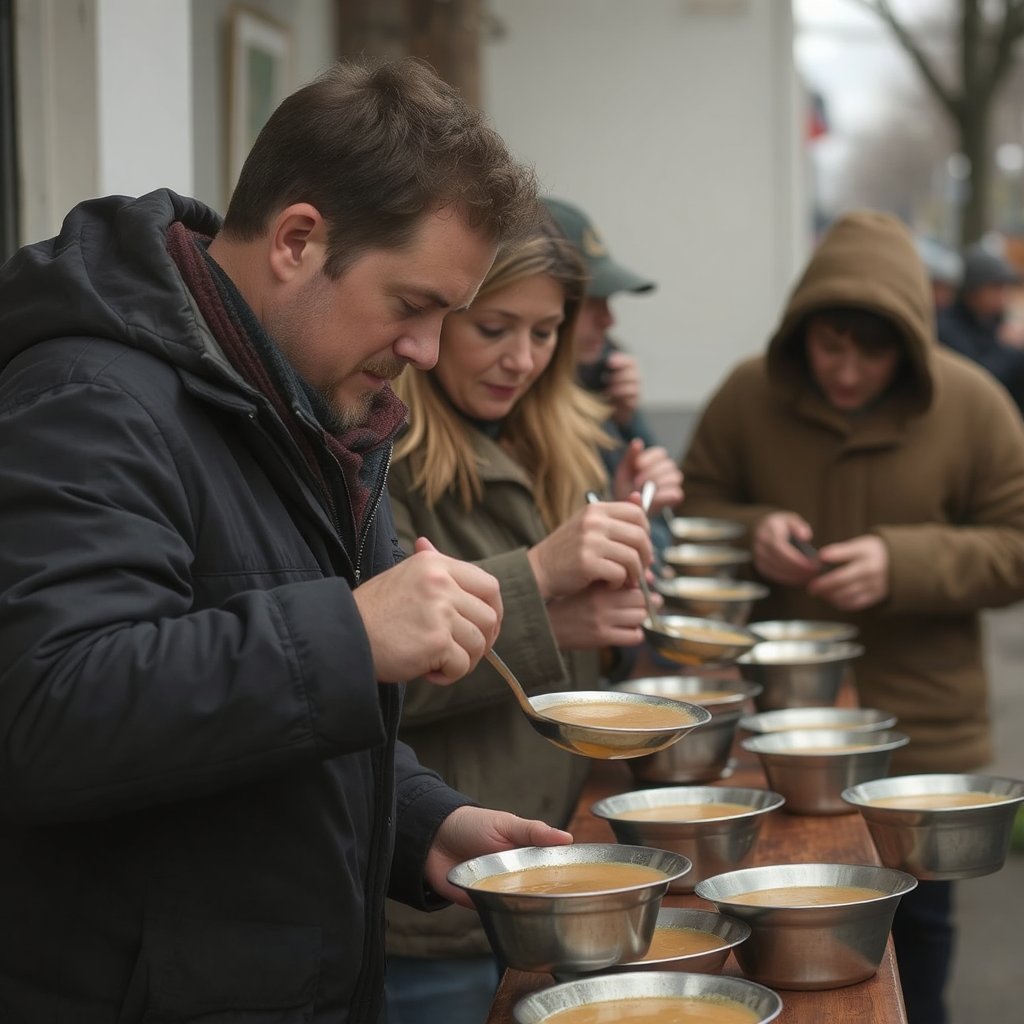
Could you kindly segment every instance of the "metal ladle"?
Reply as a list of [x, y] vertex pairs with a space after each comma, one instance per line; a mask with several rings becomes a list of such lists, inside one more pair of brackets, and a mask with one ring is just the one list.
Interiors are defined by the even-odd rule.
[[500, 656], [493, 649], [485, 653], [485, 657], [511, 689], [521, 709], [535, 730], [548, 741], [570, 752], [596, 758], [621, 759], [653, 753], [672, 744], [694, 728], [710, 719], [710, 713], [698, 705], [684, 705], [691, 720], [681, 723], [677, 716], [670, 725], [643, 728], [622, 728], [566, 722], [547, 717], [543, 712], [546, 706], [601, 703], [658, 705], [676, 717], [682, 702], [655, 695], [605, 691], [572, 691], [541, 694], [537, 698], [539, 709], [527, 695], [518, 679]]

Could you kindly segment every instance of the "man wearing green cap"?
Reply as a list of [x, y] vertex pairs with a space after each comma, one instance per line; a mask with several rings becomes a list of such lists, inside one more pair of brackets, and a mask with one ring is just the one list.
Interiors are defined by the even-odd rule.
[[[626, 453], [635, 460], [635, 475], [639, 484], [642, 477], [663, 473], [662, 456], [667, 457], [664, 449], [659, 447], [640, 409], [641, 386], [638, 362], [606, 334], [616, 323], [608, 301], [612, 295], [623, 292], [646, 293], [655, 289], [655, 283], [616, 262], [611, 256], [597, 227], [579, 207], [563, 200], [548, 197], [543, 200], [558, 227], [584, 258], [590, 278], [587, 297], [579, 316], [577, 331], [577, 370], [580, 383], [588, 390], [602, 396], [613, 408], [612, 416], [603, 426], [623, 445], [603, 454], [610, 478], [614, 476], [620, 462]], [[668, 529], [658, 516], [652, 519], [652, 538], [657, 552], [672, 543]]]
[[613, 260], [597, 227], [580, 208], [560, 199], [545, 198], [545, 205], [563, 233], [584, 258], [590, 277], [588, 296], [580, 315], [577, 331], [578, 360], [580, 380], [587, 389], [601, 394], [613, 407], [614, 434], [620, 435], [626, 444], [634, 437], [642, 437], [646, 446], [655, 443], [639, 410], [640, 378], [637, 361], [608, 337], [607, 333], [616, 323], [609, 304], [610, 297], [619, 292], [646, 293], [656, 288], [654, 282], [639, 275]]

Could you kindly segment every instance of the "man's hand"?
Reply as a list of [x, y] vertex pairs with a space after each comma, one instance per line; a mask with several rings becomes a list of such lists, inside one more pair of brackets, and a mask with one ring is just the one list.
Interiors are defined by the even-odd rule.
[[657, 486], [651, 503], [650, 512], [653, 516], [665, 508], [673, 508], [683, 501], [683, 474], [662, 446], [645, 447], [642, 439], [634, 438], [627, 446], [617, 468], [612, 485], [614, 496], [619, 500], [626, 500], [632, 492], [641, 490], [644, 483], [651, 479]]
[[809, 583], [806, 592], [844, 611], [858, 611], [874, 606], [886, 599], [889, 593], [889, 558], [887, 546], [879, 536], [869, 534], [823, 547], [819, 553], [823, 563], [836, 563], [836, 567], [820, 575]]
[[640, 568], [649, 565], [653, 557], [647, 517], [634, 501], [597, 502], [586, 505], [528, 551], [528, 557], [544, 601], [573, 596], [592, 584], [601, 581], [614, 588], [638, 584]]
[[621, 426], [627, 426], [632, 419], [639, 405], [641, 393], [641, 379], [638, 361], [628, 353], [621, 351], [611, 351], [607, 357], [604, 384], [604, 397], [613, 407], [613, 419]]
[[[573, 597], [551, 601], [547, 605], [548, 617], [559, 648], [565, 650], [617, 646], [624, 647], [633, 646], [643, 641], [641, 624], [648, 614], [640, 588], [612, 588], [597, 582]], [[659, 593], [653, 591], [652, 600], [660, 608], [663, 602]]]
[[416, 541], [415, 554], [392, 568], [368, 580], [352, 592], [371, 645], [376, 675], [380, 682], [399, 682], [419, 677], [444, 686], [469, 673], [493, 644], [499, 632], [503, 608], [498, 580], [478, 567], [441, 554], [423, 537]]
[[789, 542], [790, 535], [801, 541], [810, 543], [813, 533], [809, 524], [794, 512], [785, 511], [769, 514], [761, 519], [754, 530], [752, 549], [755, 569], [765, 578], [784, 585], [793, 586], [804, 586], [822, 571], [822, 561], [808, 558]]
[[453, 811], [441, 824], [428, 855], [425, 872], [426, 882], [435, 893], [442, 897], [469, 908], [473, 905], [467, 894], [447, 881], [447, 873], [454, 866], [474, 857], [530, 846], [556, 846], [572, 844], [573, 838], [569, 833], [554, 828], [541, 821], [521, 818], [511, 813], [470, 806], [462, 806]]

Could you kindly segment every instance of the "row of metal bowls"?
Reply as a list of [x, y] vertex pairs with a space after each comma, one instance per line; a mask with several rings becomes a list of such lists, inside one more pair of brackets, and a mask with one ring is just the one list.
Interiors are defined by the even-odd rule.
[[[753, 981], [778, 988], [821, 989], [855, 983], [872, 975], [880, 962], [896, 904], [922, 878], [962, 878], [998, 870], [1006, 858], [1013, 815], [1024, 799], [1024, 782], [983, 776], [909, 776], [875, 780], [847, 790], [843, 796], [863, 813], [884, 865], [809, 864], [744, 867], [751, 828], [782, 803], [777, 794], [759, 790], [659, 790], [621, 795], [595, 804], [593, 812], [608, 819], [620, 842], [515, 850], [467, 861], [451, 870], [449, 879], [469, 892], [497, 956], [519, 970], [550, 972], [561, 978], [613, 968], [628, 971], [669, 967], [719, 971], [731, 948], [744, 974]], [[635, 864], [658, 869], [660, 878], [618, 888], [571, 894], [495, 892], [474, 888], [474, 883], [495, 874], [569, 863]], [[641, 963], [657, 926], [708, 928], [685, 912], [660, 907], [666, 892], [691, 886], [698, 896], [713, 903], [723, 918], [714, 930], [722, 946], [711, 959], [680, 956]], [[706, 848], [686, 844], [691, 821], [642, 822], [624, 817], [628, 810], [712, 798], [736, 803], [753, 801], [752, 811], [718, 820], [718, 860], [704, 856]], [[879, 895], [816, 906], [751, 905], [735, 898], [744, 892], [794, 886], [863, 886]], [[931, 810], [878, 807], [873, 802], [880, 797], [980, 791], [1000, 797], [1001, 802], [978, 806]], [[691, 860], [679, 850], [697, 851]], [[716, 866], [726, 870], [705, 875]]]

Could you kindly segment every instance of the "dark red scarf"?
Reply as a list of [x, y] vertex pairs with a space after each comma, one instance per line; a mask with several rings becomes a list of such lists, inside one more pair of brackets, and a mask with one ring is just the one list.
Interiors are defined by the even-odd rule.
[[[296, 417], [287, 398], [288, 381], [280, 380], [272, 361], [261, 354], [261, 348], [274, 345], [236, 289], [219, 284], [203, 248], [210, 240], [175, 221], [168, 230], [168, 251], [200, 311], [228, 359], [247, 383], [269, 400], [292, 437], [329, 501], [334, 505], [333, 494], [322, 459], [305, 425]], [[321, 440], [341, 468], [350, 500], [353, 523], [359, 533], [371, 493], [360, 478], [364, 455], [392, 437], [405, 420], [407, 410], [389, 386], [385, 386], [374, 402], [366, 420], [338, 435], [321, 428]], [[289, 366], [286, 372], [295, 375], [294, 386], [299, 387], [298, 376]]]

